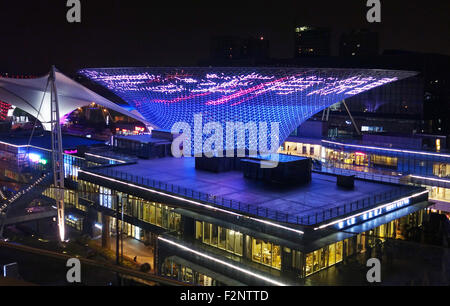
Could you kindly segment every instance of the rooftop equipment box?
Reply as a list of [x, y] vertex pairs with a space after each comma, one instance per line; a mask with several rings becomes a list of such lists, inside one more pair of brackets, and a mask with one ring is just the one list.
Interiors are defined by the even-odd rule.
[[176, 134], [172, 134], [172, 132], [168, 130], [152, 130], [151, 134], [152, 138], [159, 139], [163, 139], [171, 141], [173, 141], [176, 136], [177, 136]]
[[[244, 175], [244, 177], [257, 180], [267, 181], [290, 185], [296, 185], [309, 183], [311, 181], [312, 165], [312, 160], [308, 158], [286, 155], [282, 154], [278, 154], [278, 160], [262, 158], [247, 158], [241, 160], [241, 164]], [[276, 167], [270, 167], [273, 165], [277, 165]], [[277, 161], [277, 164], [273, 163]]]
[[202, 170], [214, 172], [218, 173], [231, 171], [240, 169], [239, 168], [240, 163], [239, 158], [233, 157], [215, 157], [209, 158], [204, 156], [202, 157], [195, 157], [195, 168], [198, 170]]
[[355, 176], [353, 175], [338, 175], [337, 178], [337, 186], [349, 189], [353, 189], [354, 187], [354, 182]]

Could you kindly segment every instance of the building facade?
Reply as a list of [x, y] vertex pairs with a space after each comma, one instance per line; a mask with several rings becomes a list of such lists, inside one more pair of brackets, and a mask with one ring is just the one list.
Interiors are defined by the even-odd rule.
[[294, 57], [312, 57], [331, 56], [331, 33], [330, 29], [326, 28], [307, 26], [299, 26], [295, 28], [295, 48]]

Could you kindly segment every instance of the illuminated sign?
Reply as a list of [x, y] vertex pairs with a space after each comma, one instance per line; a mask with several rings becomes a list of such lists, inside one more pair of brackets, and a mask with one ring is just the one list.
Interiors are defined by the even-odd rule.
[[76, 154], [79, 152], [76, 150], [65, 150], [64, 153], [67, 154]]
[[400, 200], [378, 208], [369, 211], [365, 213], [339, 222], [335, 225], [338, 229], [342, 229], [345, 227], [352, 226], [358, 222], [370, 220], [383, 214], [388, 213], [392, 211], [408, 205], [410, 204], [410, 198], [406, 198]]
[[66, 218], [68, 220], [76, 222], [78, 221], [78, 218], [74, 217], [76, 216], [71, 215], [67, 215]]
[[39, 154], [31, 153], [29, 154], [28, 155], [28, 159], [32, 162], [36, 164], [40, 164], [45, 165], [49, 162], [48, 161], [42, 158]]
[[428, 189], [409, 196], [377, 207], [373, 209], [362, 212], [357, 213], [351, 216], [336, 220], [329, 223], [323, 224], [318, 227], [314, 228], [314, 230], [319, 230], [331, 226], [335, 226], [340, 229], [344, 228], [344, 227], [356, 224], [358, 222], [368, 220], [376, 217], [384, 213], [386, 213], [410, 204], [412, 199], [429, 193]]

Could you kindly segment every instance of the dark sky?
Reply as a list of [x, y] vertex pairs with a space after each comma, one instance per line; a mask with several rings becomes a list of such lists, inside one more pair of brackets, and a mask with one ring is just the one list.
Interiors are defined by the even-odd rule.
[[[246, 35], [261, 35], [270, 40], [271, 57], [292, 58], [294, 31], [296, 25], [326, 26], [332, 28], [334, 53], [337, 52], [337, 42], [340, 34], [351, 29], [364, 28], [379, 32], [381, 49], [399, 49], [450, 55], [450, 0], [382, 0], [382, 24], [369, 24], [366, 20], [366, 0], [353, 0], [327, 1], [323, 0], [295, 1], [206, 1], [194, 0], [172, 1], [110, 0], [82, 0], [82, 24], [70, 24], [66, 22], [66, 0], [0, 0], [0, 56], [0, 72], [44, 74], [52, 63], [64, 72], [70, 73], [79, 68], [107, 66], [168, 66], [179, 65], [192, 66], [209, 55], [209, 36], [227, 34]], [[154, 3], [166, 3], [163, 7]]]

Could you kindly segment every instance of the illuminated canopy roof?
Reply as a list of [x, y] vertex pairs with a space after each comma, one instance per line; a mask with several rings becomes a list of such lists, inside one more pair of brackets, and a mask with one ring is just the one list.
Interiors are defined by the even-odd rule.
[[160, 128], [170, 130], [176, 122], [187, 122], [194, 128], [194, 114], [202, 114], [203, 125], [212, 122], [219, 122], [225, 131], [226, 122], [241, 122], [245, 124], [249, 122], [268, 122], [280, 122], [280, 142], [287, 138], [296, 127], [318, 112], [342, 100], [379, 86], [415, 75], [415, 72], [401, 71], [354, 69], [269, 68], [117, 68], [83, 69], [79, 73], [112, 91], [132, 106], [151, 123]]
[[[50, 105], [50, 88], [46, 89], [47, 82], [49, 75], [40, 78], [28, 79], [0, 78], [0, 100], [20, 108], [35, 117], [39, 119], [46, 129], [50, 127], [49, 123], [51, 120]], [[98, 104], [131, 117], [140, 121], [146, 121], [141, 117], [127, 111], [123, 108], [99, 95], [57, 71], [55, 74], [56, 84], [58, 95], [60, 116], [63, 117], [78, 108], [94, 103]]]

